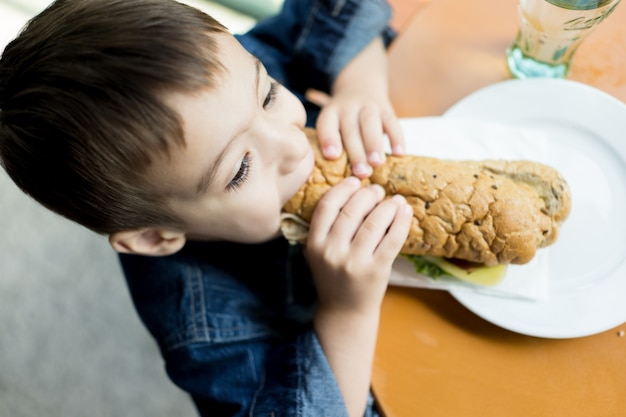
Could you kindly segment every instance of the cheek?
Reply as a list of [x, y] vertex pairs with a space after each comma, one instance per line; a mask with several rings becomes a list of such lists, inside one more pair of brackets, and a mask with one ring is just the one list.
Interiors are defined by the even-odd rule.
[[256, 228], [263, 228], [269, 223], [275, 223], [280, 216], [280, 211], [281, 207], [279, 207], [275, 197], [270, 199], [260, 194], [259, 198], [253, 199], [254, 203], [246, 204], [245, 210], [242, 210], [242, 215]]
[[196, 214], [190, 222], [187, 232], [190, 239], [207, 240], [224, 240], [242, 243], [256, 243], [268, 240], [276, 236], [280, 226], [280, 218], [276, 211], [260, 204], [255, 204], [243, 207], [238, 205], [227, 210], [205, 211], [202, 215]]
[[280, 225], [280, 200], [277, 194], [278, 190], [268, 185], [272, 183], [266, 178], [262, 179], [257, 175], [251, 182], [243, 185], [242, 189], [221, 198], [208, 198], [202, 201], [197, 201], [192, 204], [183, 204], [177, 211], [183, 218], [187, 224], [186, 231], [191, 239], [208, 240], [225, 240], [244, 243], [255, 243], [267, 240], [276, 236]]
[[242, 213], [238, 221], [229, 228], [224, 231], [224, 237], [228, 240], [244, 243], [257, 243], [269, 240], [277, 235], [280, 227], [280, 219], [276, 212], [253, 208]]
[[233, 240], [258, 241], [266, 240], [274, 236], [280, 225], [280, 211], [279, 202], [275, 195], [267, 190], [267, 187], [257, 187], [257, 190], [266, 192], [257, 192], [235, 205], [231, 206], [231, 210], [228, 210], [223, 213], [225, 223], [233, 222], [231, 230], [237, 230], [238, 236], [232, 236]]

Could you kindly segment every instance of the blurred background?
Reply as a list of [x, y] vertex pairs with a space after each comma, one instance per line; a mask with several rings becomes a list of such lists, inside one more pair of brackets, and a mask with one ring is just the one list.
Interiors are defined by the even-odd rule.
[[[0, 417], [91, 417], [196, 416], [195, 409], [186, 395], [168, 381], [160, 355], [151, 337], [140, 322], [131, 303], [116, 257], [106, 240], [45, 210], [16, 188], [0, 168]], [[281, 0], [225, 0], [219, 1], [183, 0], [210, 13], [236, 34], [247, 30], [258, 19], [279, 9]], [[49, 4], [49, 0], [0, 0], [0, 52], [28, 20]]]

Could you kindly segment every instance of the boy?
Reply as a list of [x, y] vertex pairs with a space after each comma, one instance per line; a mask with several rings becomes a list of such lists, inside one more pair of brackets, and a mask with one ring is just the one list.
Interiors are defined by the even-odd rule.
[[[58, 0], [39, 16], [7, 47], [0, 62], [0, 152], [4, 168], [19, 186], [45, 206], [109, 238], [119, 255], [136, 308], [160, 347], [170, 379], [190, 394], [202, 416], [282, 415], [347, 416], [375, 415], [369, 388], [379, 309], [393, 261], [406, 237], [411, 217], [410, 208], [401, 198], [384, 199], [379, 187], [362, 188], [354, 177], [331, 189], [316, 210], [306, 247], [290, 246], [278, 235], [281, 208], [311, 173], [313, 159], [302, 128], [315, 122], [326, 157], [333, 158], [345, 147], [356, 175], [365, 178], [383, 158], [383, 131], [389, 135], [392, 148], [400, 154], [403, 141], [387, 97], [383, 41], [390, 9], [382, 0], [353, 1], [303, 0], [287, 1], [280, 15], [261, 23], [238, 41], [208, 15], [170, 0]], [[308, 88], [320, 90], [309, 95], [324, 107], [320, 111], [304, 98]]]

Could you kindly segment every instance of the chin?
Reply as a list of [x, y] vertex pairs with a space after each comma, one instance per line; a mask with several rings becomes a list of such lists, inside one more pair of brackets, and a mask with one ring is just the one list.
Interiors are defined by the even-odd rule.
[[256, 225], [261, 224], [265, 226], [261, 229], [252, 226], [234, 225], [227, 230], [212, 231], [214, 233], [188, 233], [186, 236], [188, 240], [199, 241], [224, 241], [245, 244], [256, 244], [266, 242], [274, 239], [282, 235], [280, 228], [280, 215], [276, 214], [275, 219], [258, 219], [250, 224]]
[[239, 243], [256, 244], [262, 243], [273, 240], [283, 235], [280, 230], [280, 226], [277, 226], [275, 230], [269, 230], [266, 232], [260, 233], [254, 236], [250, 236], [248, 239]]

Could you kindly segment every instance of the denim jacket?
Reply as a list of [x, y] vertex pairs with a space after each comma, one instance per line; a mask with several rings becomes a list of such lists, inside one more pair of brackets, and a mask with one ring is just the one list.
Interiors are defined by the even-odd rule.
[[246, 34], [237, 37], [241, 44], [253, 55], [263, 62], [270, 75], [293, 92], [304, 104], [307, 111], [307, 126], [314, 126], [319, 109], [305, 100], [304, 93], [309, 87], [328, 93], [334, 80], [347, 63], [377, 36], [381, 36], [386, 46], [392, 41], [395, 34], [388, 25], [391, 14], [391, 10], [386, 0], [286, 0], [280, 14], [260, 22]]
[[[300, 247], [290, 245], [282, 238], [256, 245], [225, 242], [189, 242], [176, 254], [163, 257], [146, 257], [120, 254], [120, 259], [133, 301], [140, 317], [158, 344], [170, 379], [190, 394], [201, 416], [293, 416], [338, 417], [347, 416], [345, 405], [334, 376], [313, 329], [312, 321], [316, 300], [315, 288]], [[302, 98], [307, 86], [328, 91], [334, 79], [344, 66], [376, 36], [383, 36], [387, 43], [393, 35], [387, 25], [390, 15], [389, 7], [384, 0], [287, 0], [280, 14], [261, 22], [249, 32], [237, 37], [244, 47], [263, 62], [270, 74]], [[309, 126], [313, 124], [317, 114], [314, 106], [307, 105]], [[371, 396], [365, 416], [377, 416]]]

